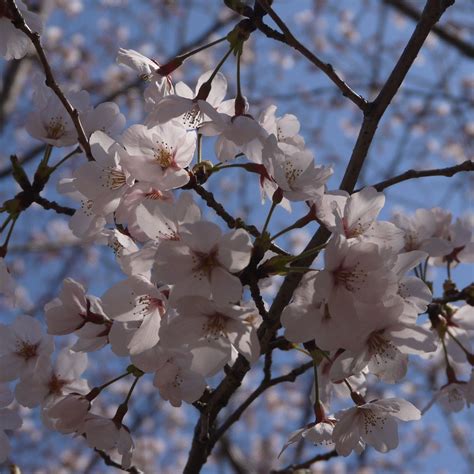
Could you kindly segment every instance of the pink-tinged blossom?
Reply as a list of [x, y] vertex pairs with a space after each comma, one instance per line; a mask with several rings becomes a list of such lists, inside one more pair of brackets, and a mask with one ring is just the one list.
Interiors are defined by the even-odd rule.
[[394, 298], [391, 302], [391, 306], [379, 304], [371, 307], [358, 303], [358, 311], [366, 317], [361, 317], [358, 323], [357, 335], [354, 335], [348, 349], [338, 356], [332, 365], [330, 375], [333, 380], [339, 381], [351, 375], [360, 373], [367, 366], [368, 371], [387, 383], [394, 383], [402, 379], [406, 374], [408, 366], [408, 354], [423, 354], [435, 351], [436, 345], [430, 331], [423, 327], [417, 326], [411, 318], [402, 316], [404, 306], [400, 298]]
[[317, 272], [310, 272], [304, 276], [299, 286], [295, 291], [291, 303], [284, 308], [282, 313], [281, 320], [282, 325], [285, 329], [285, 338], [296, 343], [303, 343], [311, 340], [315, 340], [318, 347], [325, 350], [336, 350], [339, 348], [348, 346], [354, 337], [354, 332], [345, 330], [347, 322], [340, 319], [332, 317], [329, 312], [327, 304], [323, 298], [315, 292], [315, 280], [317, 276]]
[[436, 396], [436, 400], [443, 408], [447, 413], [462, 411], [467, 405], [468, 409], [474, 402], [473, 375], [471, 374], [470, 382], [461, 381], [449, 383], [442, 388]]
[[377, 192], [375, 188], [371, 187], [366, 187], [360, 191], [349, 196], [345, 202], [343, 207], [339, 205], [337, 201], [334, 202], [333, 212], [335, 216], [335, 223], [334, 227], [328, 227], [333, 232], [342, 235], [348, 239], [355, 238], [368, 240], [382, 246], [389, 247], [396, 252], [403, 248], [404, 244], [404, 232], [393, 224], [389, 222], [376, 220], [385, 202], [385, 197], [383, 193]]
[[384, 453], [396, 448], [399, 444], [397, 420], [404, 421], [418, 420], [421, 416], [420, 411], [412, 404], [405, 400], [397, 398], [388, 398], [359, 405], [336, 414], [337, 422], [333, 432], [333, 438], [338, 455], [348, 456], [353, 450], [360, 453], [364, 448], [366, 444], [373, 446], [378, 451]]
[[13, 396], [7, 384], [0, 384], [0, 463], [3, 463], [8, 458], [10, 451], [10, 443], [6, 433], [7, 429], [9, 431], [19, 429], [22, 424], [22, 418], [14, 411], [7, 408], [13, 400]]
[[151, 79], [151, 77], [155, 75], [157, 70], [161, 66], [155, 61], [147, 57], [136, 51], [131, 49], [119, 48], [116, 59], [117, 63], [128, 67], [136, 71], [141, 79], [147, 81]]
[[218, 109], [225, 97], [227, 89], [227, 81], [224, 75], [217, 73], [212, 82], [209, 94], [205, 97], [198, 97], [201, 86], [208, 81], [213, 71], [208, 71], [200, 76], [194, 93], [184, 82], [178, 82], [175, 86], [174, 94], [164, 96], [156, 105], [154, 110], [147, 118], [147, 123], [152, 124], [163, 124], [173, 119], [177, 119], [186, 128], [196, 128], [201, 125], [205, 118], [204, 112], [200, 109], [199, 100], [205, 100], [213, 107]]
[[291, 433], [287, 441], [280, 452], [279, 456], [292, 444], [296, 443], [302, 440], [307, 440], [316, 446], [321, 446], [327, 449], [334, 449], [334, 443], [332, 438], [334, 426], [335, 426], [337, 420], [330, 418], [326, 418], [318, 423], [311, 423], [302, 428]]
[[30, 408], [40, 405], [47, 407], [51, 406], [65, 396], [71, 393], [85, 394], [90, 390], [86, 380], [80, 378], [82, 374], [87, 368], [87, 355], [83, 353], [72, 352], [68, 347], [60, 351], [54, 364], [39, 364], [34, 373], [26, 378], [22, 378], [15, 388], [15, 398], [22, 405]]
[[258, 324], [259, 318], [255, 308], [228, 304], [218, 304], [203, 297], [183, 297], [175, 304], [178, 315], [171, 318], [169, 324], [164, 327], [163, 337], [166, 344], [176, 345], [188, 344], [191, 349], [196, 343], [203, 342], [211, 349], [214, 345], [219, 354], [224, 349], [227, 353], [227, 362], [232, 358], [232, 347], [245, 357], [251, 363], [255, 363], [260, 355], [260, 346], [256, 331]]
[[[126, 118], [120, 111], [118, 105], [113, 102], [104, 102], [95, 107], [91, 107], [85, 110], [80, 116], [81, 121], [83, 125], [86, 136], [91, 137], [94, 132], [100, 131], [110, 136], [115, 138], [122, 132], [126, 122]], [[96, 155], [93, 153], [94, 159]]]
[[265, 132], [258, 123], [251, 116], [245, 115], [232, 116], [228, 114], [218, 112], [208, 103], [204, 101], [199, 101], [199, 106], [202, 112], [212, 120], [209, 122], [204, 122], [198, 131], [205, 136], [218, 136], [215, 145], [215, 150], [218, 160], [222, 162], [228, 161], [233, 159], [244, 150], [244, 146], [253, 140], [265, 137]]
[[292, 201], [301, 201], [314, 199], [323, 193], [326, 182], [333, 173], [332, 167], [322, 166], [315, 166], [313, 155], [309, 150], [302, 150], [296, 147], [282, 143], [278, 144], [276, 137], [272, 134], [266, 141], [263, 150], [263, 163], [269, 174], [283, 192], [283, 196]]
[[123, 166], [130, 172], [133, 177], [140, 181], [144, 181], [162, 191], [178, 188], [186, 184], [189, 180], [189, 175], [185, 168], [190, 164], [193, 158], [196, 145], [196, 133], [187, 131], [181, 124], [174, 121], [161, 125], [157, 125], [151, 128], [141, 125], [134, 125], [127, 129], [122, 136], [122, 143], [126, 149], [126, 153], [122, 157]]
[[[22, 58], [27, 52], [31, 44], [31, 40], [21, 31], [14, 26], [12, 22], [12, 14], [6, 0], [0, 1], [0, 56], [8, 60]], [[43, 28], [41, 17], [37, 14], [28, 10], [26, 4], [21, 0], [16, 0], [16, 4], [19, 9], [21, 14], [29, 28], [34, 32], [41, 33]]]
[[154, 267], [154, 280], [173, 285], [172, 296], [175, 300], [184, 296], [195, 296], [212, 297], [218, 303], [232, 303], [240, 301], [242, 294], [242, 285], [238, 277], [233, 274], [242, 270], [249, 264], [252, 247], [249, 234], [241, 228], [222, 235], [221, 228], [215, 224], [204, 220], [195, 223], [183, 225], [180, 234], [181, 238], [178, 242], [169, 240], [161, 243], [159, 247], [159, 256]]
[[116, 223], [124, 226], [133, 238], [141, 242], [145, 242], [149, 239], [140, 226], [138, 222], [138, 216], [137, 212], [143, 203], [152, 209], [156, 206], [160, 206], [161, 203], [165, 203], [170, 204], [173, 208], [174, 200], [173, 194], [169, 191], [161, 191], [151, 186], [145, 182], [136, 182], [132, 187], [128, 188], [121, 198], [120, 203], [114, 214]]
[[120, 163], [119, 145], [107, 135], [103, 132], [97, 131], [91, 136], [90, 140], [91, 150], [95, 160], [84, 164], [77, 169], [74, 174], [74, 186], [87, 200], [93, 203], [90, 211], [96, 215], [106, 217], [117, 209], [122, 196], [130, 187], [133, 183], [133, 179], [127, 171], [123, 169]]
[[124, 469], [130, 467], [134, 448], [134, 444], [128, 428], [124, 425], [113, 420], [92, 414], [89, 414], [86, 418], [81, 429], [84, 433], [87, 444], [92, 448], [98, 449], [104, 451], [109, 452], [116, 449], [121, 456], [121, 464]]
[[467, 220], [457, 219], [454, 223], [450, 225], [444, 234], [445, 239], [449, 246], [449, 249], [443, 257], [435, 259], [433, 263], [444, 265], [448, 263], [453, 266], [459, 263], [474, 263], [474, 245], [472, 231], [472, 227]]
[[445, 224], [441, 225], [439, 217], [434, 209], [417, 209], [413, 216], [408, 216], [401, 213], [395, 214], [392, 220], [398, 228], [402, 229], [405, 233], [405, 243], [404, 250], [407, 252], [415, 250], [419, 250], [427, 252], [431, 257], [442, 256], [449, 252], [450, 247], [448, 242], [442, 237], [442, 229]]
[[[58, 147], [64, 147], [76, 144], [78, 135], [74, 124], [70, 116], [57, 96], [48, 88], [42, 84], [36, 88], [33, 98], [35, 105], [35, 109], [28, 115], [25, 126], [26, 130], [31, 136], [48, 144]], [[89, 101], [89, 94], [85, 91], [65, 93], [72, 106], [81, 114], [90, 108]]]
[[[153, 347], [159, 342], [159, 331], [162, 319], [166, 311], [167, 301], [164, 292], [168, 288], [159, 289], [145, 278], [141, 276], [135, 276], [114, 285], [102, 296], [103, 307], [108, 316], [114, 321], [113, 325], [124, 323], [134, 322], [138, 323], [126, 346], [129, 354], [137, 354]], [[115, 345], [113, 339], [116, 334], [113, 327], [110, 336], [112, 347]]]
[[90, 295], [86, 295], [84, 287], [73, 279], [69, 278], [64, 280], [63, 287], [59, 296], [45, 305], [45, 316], [49, 334], [58, 335], [62, 335], [74, 333], [79, 339], [72, 348], [77, 351], [87, 351], [96, 350], [104, 346], [108, 340], [107, 335], [110, 328], [111, 322], [102, 309], [102, 305], [100, 299]]
[[315, 287], [317, 295], [325, 300], [328, 306], [329, 315], [343, 322], [357, 316], [354, 307], [356, 301], [370, 303], [376, 301], [381, 301], [385, 298], [394, 295], [397, 289], [396, 276], [392, 269], [395, 259], [388, 250], [370, 242], [356, 240], [351, 242], [339, 236], [331, 239], [326, 248], [324, 257], [325, 263], [324, 269], [318, 273], [315, 279]]
[[10, 326], [0, 325], [0, 382], [5, 382], [14, 380], [19, 377], [25, 377], [34, 372], [41, 361], [47, 360], [50, 356], [54, 349], [54, 344], [52, 336], [44, 334], [41, 324], [35, 319], [29, 316], [23, 315], [19, 315]]
[[182, 225], [195, 223], [201, 219], [201, 211], [193, 199], [191, 194], [187, 192], [182, 192], [176, 202], [158, 201], [144, 201], [138, 207], [136, 212], [137, 218], [137, 224], [147, 237], [155, 241], [172, 240], [180, 240], [180, 229]]
[[91, 404], [84, 396], [77, 393], [69, 393], [64, 397], [57, 401], [45, 410], [44, 414], [49, 420], [55, 430], [64, 434], [74, 433], [79, 430], [90, 410]]

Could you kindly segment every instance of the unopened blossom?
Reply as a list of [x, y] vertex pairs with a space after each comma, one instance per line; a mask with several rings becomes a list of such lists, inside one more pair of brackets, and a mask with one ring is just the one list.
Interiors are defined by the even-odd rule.
[[90, 401], [86, 399], [86, 397], [77, 393], [69, 393], [69, 394], [57, 401], [45, 410], [44, 414], [47, 416], [55, 430], [65, 434], [72, 433], [79, 430], [89, 412], [91, 405]]
[[245, 144], [264, 136], [264, 131], [257, 121], [254, 120], [252, 116], [242, 115], [232, 116], [228, 114], [218, 112], [208, 103], [204, 101], [199, 101], [199, 106], [202, 112], [212, 120], [208, 122], [204, 122], [200, 129], [200, 133], [206, 136], [218, 136], [215, 145], [215, 150], [218, 160], [222, 162], [234, 159], [236, 155], [242, 152]]
[[[135, 354], [151, 348], [158, 343], [161, 320], [166, 312], [167, 300], [163, 289], [159, 289], [144, 277], [137, 275], [118, 283], [108, 290], [102, 297], [103, 307], [108, 316], [114, 321], [114, 325], [133, 321], [138, 323], [138, 327], [131, 336], [127, 346], [129, 354]], [[110, 337], [112, 338], [115, 333], [112, 328]]]
[[[6, 0], [0, 0], [0, 56], [8, 60], [13, 59], [20, 59], [26, 54], [32, 41], [20, 30], [15, 27], [12, 22], [13, 16], [12, 12]], [[16, 0], [16, 4], [21, 14], [29, 28], [34, 32], [42, 33], [42, 20], [38, 14], [30, 11], [22, 0]]]
[[217, 351], [221, 353], [224, 348], [228, 351], [227, 360], [231, 359], [232, 347], [245, 357], [250, 363], [254, 363], [260, 356], [260, 346], [256, 332], [258, 320], [255, 308], [228, 304], [219, 304], [202, 297], [183, 297], [175, 304], [178, 315], [171, 319], [169, 323], [164, 329], [165, 343], [174, 345], [187, 344], [191, 347], [199, 341], [204, 341], [210, 348], [217, 345]]
[[116, 449], [121, 456], [121, 466], [126, 469], [131, 465], [132, 454], [134, 449], [134, 444], [128, 428], [124, 425], [111, 419], [106, 418], [92, 414], [88, 414], [82, 426], [86, 441], [89, 446], [93, 448], [108, 452]]
[[335, 223], [334, 227], [328, 227], [331, 231], [341, 235], [348, 239], [354, 238], [365, 239], [369, 240], [380, 245], [389, 247], [398, 252], [404, 245], [404, 232], [393, 224], [389, 222], [376, 220], [385, 202], [385, 197], [383, 193], [379, 192], [373, 187], [367, 187], [358, 192], [348, 196], [343, 207], [336, 200], [334, 203], [333, 212], [335, 216]]
[[0, 325], [0, 382], [12, 381], [19, 377], [23, 377], [34, 372], [41, 360], [42, 361], [49, 358], [54, 349], [54, 344], [52, 336], [44, 334], [42, 327], [38, 320], [26, 315], [19, 315], [10, 326]]
[[163, 124], [173, 119], [177, 119], [183, 126], [190, 129], [198, 127], [205, 120], [205, 113], [200, 109], [199, 100], [204, 100], [210, 104], [213, 108], [218, 108], [225, 97], [227, 89], [227, 81], [224, 75], [220, 73], [216, 74], [210, 87], [209, 93], [201, 97], [199, 95], [202, 85], [208, 81], [213, 71], [208, 71], [199, 77], [194, 93], [184, 82], [178, 82], [175, 86], [174, 94], [166, 95], [156, 104], [155, 109], [147, 118], [147, 123], [152, 124]]
[[333, 438], [336, 450], [340, 455], [348, 456], [353, 450], [360, 453], [366, 444], [373, 446], [376, 450], [383, 453], [396, 448], [399, 444], [397, 420], [404, 421], [420, 420], [421, 413], [414, 405], [407, 401], [399, 398], [388, 398], [373, 401], [359, 405], [336, 414], [337, 422], [333, 432]]
[[384, 298], [395, 294], [397, 287], [395, 274], [392, 270], [395, 258], [387, 249], [381, 248], [376, 244], [364, 241], [355, 241], [351, 242], [340, 236], [331, 239], [326, 248], [324, 257], [325, 265], [324, 270], [320, 271], [315, 278], [315, 288], [318, 295], [326, 301], [329, 315], [342, 321], [348, 321], [350, 317], [356, 316], [354, 305], [356, 301], [370, 303], [376, 301], [382, 301]]
[[76, 170], [74, 174], [74, 186], [87, 200], [93, 203], [90, 211], [94, 214], [100, 216], [107, 216], [117, 209], [122, 195], [130, 188], [134, 180], [126, 170], [121, 166], [120, 162], [119, 145], [107, 135], [101, 131], [97, 131], [90, 138], [91, 151], [95, 161], [86, 162]]
[[0, 463], [2, 463], [8, 458], [10, 450], [10, 443], [6, 431], [16, 430], [20, 428], [22, 424], [22, 419], [16, 412], [11, 409], [7, 408], [13, 400], [13, 395], [7, 384], [0, 383]]
[[309, 150], [302, 150], [294, 146], [282, 143], [278, 144], [276, 137], [272, 134], [266, 141], [263, 150], [263, 163], [271, 176], [283, 193], [283, 196], [292, 201], [301, 201], [313, 199], [323, 193], [325, 184], [333, 172], [332, 167], [320, 166], [316, 166], [314, 162], [314, 158], [312, 154]]
[[26, 378], [22, 378], [15, 388], [15, 398], [22, 405], [30, 408], [40, 404], [47, 407], [52, 405], [63, 397], [71, 393], [85, 394], [90, 390], [86, 380], [80, 378], [82, 374], [87, 368], [87, 355], [83, 353], [72, 352], [68, 347], [60, 351], [54, 364], [39, 364], [33, 375]]
[[174, 121], [161, 125], [157, 125], [151, 128], [141, 125], [133, 125], [122, 134], [122, 143], [126, 150], [122, 159], [123, 165], [131, 174], [135, 178], [140, 181], [144, 181], [162, 191], [178, 188], [186, 184], [189, 180], [189, 175], [185, 168], [190, 164], [193, 158], [196, 145], [196, 133], [187, 131], [181, 124]]
[[96, 350], [104, 346], [107, 342], [107, 336], [111, 323], [109, 319], [104, 313], [100, 299], [90, 295], [86, 295], [84, 286], [70, 278], [64, 280], [63, 287], [58, 298], [54, 299], [45, 305], [45, 316], [49, 334], [62, 335], [73, 333], [80, 338], [73, 347], [74, 350], [85, 351]]
[[147, 81], [153, 76], [160, 67], [159, 63], [154, 60], [147, 57], [136, 51], [131, 49], [119, 48], [116, 59], [117, 63], [128, 67], [136, 71], [141, 79]]
[[143, 200], [136, 211], [137, 224], [148, 238], [156, 241], [169, 240], [179, 240], [180, 236], [180, 230], [182, 225], [195, 223], [201, 219], [201, 211], [189, 192], [182, 192], [176, 202], [172, 202], [161, 200]]
[[183, 225], [180, 234], [181, 238], [178, 242], [169, 240], [161, 243], [159, 249], [159, 256], [154, 267], [154, 277], [156, 281], [161, 281], [173, 285], [172, 296], [175, 300], [184, 296], [195, 296], [212, 297], [218, 303], [238, 302], [241, 298], [242, 292], [242, 285], [238, 277], [233, 274], [244, 269], [250, 261], [251, 243], [249, 234], [242, 229], [234, 230], [223, 235], [220, 228], [215, 224], [204, 220], [190, 224]]
[[[50, 89], [43, 85], [39, 85], [35, 91], [34, 97], [35, 109], [28, 115], [25, 126], [28, 133], [35, 138], [53, 146], [60, 147], [70, 146], [76, 144], [78, 140], [78, 136], [76, 128], [69, 114], [60, 100]], [[85, 91], [73, 92], [65, 93], [72, 106], [81, 113], [89, 109], [89, 94]]]

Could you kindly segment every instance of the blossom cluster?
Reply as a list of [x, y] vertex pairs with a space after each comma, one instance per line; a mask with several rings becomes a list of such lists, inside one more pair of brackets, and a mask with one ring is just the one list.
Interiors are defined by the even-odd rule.
[[[436, 396], [452, 411], [474, 402], [474, 378], [459, 381], [453, 366], [473, 362], [471, 343], [474, 317], [472, 306], [444, 306], [444, 313], [429, 323], [419, 322], [433, 300], [426, 270], [428, 264], [453, 266], [474, 261], [474, 245], [469, 224], [461, 220], [452, 223], [450, 214], [440, 209], [419, 209], [413, 218], [398, 213], [392, 222], [377, 220], [386, 198], [372, 186], [351, 194], [327, 189], [333, 168], [316, 164], [314, 156], [301, 137], [299, 120], [293, 115], [278, 116], [274, 104], [266, 108], [256, 120], [249, 112], [249, 102], [238, 93], [236, 98], [226, 100], [228, 80], [216, 69], [201, 75], [194, 89], [161, 73], [159, 64], [131, 50], [121, 50], [117, 61], [136, 70], [138, 76], [148, 82], [144, 94], [146, 116], [142, 123], [129, 126], [116, 104], [107, 102], [93, 108], [87, 91], [65, 91], [87, 136], [93, 159], [78, 166], [71, 177], [60, 180], [58, 190], [81, 203], [68, 224], [76, 238], [110, 246], [125, 277], [99, 297], [89, 294], [81, 283], [67, 277], [59, 294], [44, 307], [46, 331], [38, 320], [22, 314], [10, 325], [0, 325], [0, 383], [17, 381], [13, 394], [18, 404], [30, 408], [40, 406], [45, 424], [58, 432], [83, 436], [90, 447], [106, 452], [119, 451], [123, 468], [131, 466], [134, 441], [124, 420], [132, 392], [140, 377], [149, 372], [161, 397], [175, 407], [198, 401], [208, 389], [208, 380], [242, 356], [251, 365], [259, 361], [261, 349], [257, 331], [262, 323], [262, 311], [245, 291], [246, 273], [262, 242], [241, 227], [224, 233], [218, 225], [204, 219], [191, 191], [197, 184], [197, 172], [218, 173], [228, 162], [245, 156], [242, 167], [257, 174], [262, 198], [291, 212], [293, 202], [305, 203], [311, 219], [330, 231], [322, 268], [304, 268], [305, 276], [281, 316], [284, 337], [315, 360], [317, 382], [313, 400], [316, 421], [289, 436], [288, 445], [303, 437], [317, 444], [332, 446], [344, 457], [370, 445], [382, 453], [398, 447], [397, 421], [419, 420], [422, 412], [409, 401], [396, 397], [366, 401], [365, 396], [371, 375], [390, 385], [401, 381], [408, 371], [409, 355], [428, 357], [446, 351], [448, 382]], [[135, 378], [127, 398], [111, 419], [96, 410], [95, 400], [109, 384], [92, 388], [83, 376], [87, 368], [87, 353], [107, 347], [117, 356], [130, 359], [126, 374]], [[33, 94], [34, 109], [25, 122], [28, 134], [53, 148], [78, 146], [77, 125], [50, 88], [39, 86]], [[2, 56], [15, 59], [26, 52], [21, 34], [13, 27], [4, 3], [0, 1], [0, 34], [5, 36]], [[20, 428], [20, 418], [8, 406], [13, 399], [6, 385], [1, 387], [0, 461], [8, 457], [8, 440], [2, 431]], [[214, 137], [217, 164], [201, 162], [203, 137]], [[4, 261], [0, 258], [0, 291], [14, 294], [14, 284]], [[74, 335], [74, 344], [55, 353], [54, 336]], [[354, 407], [333, 410], [335, 395], [353, 398]], [[272, 268], [272, 257], [264, 257], [261, 268]], [[30, 26], [39, 31], [33, 16]]]

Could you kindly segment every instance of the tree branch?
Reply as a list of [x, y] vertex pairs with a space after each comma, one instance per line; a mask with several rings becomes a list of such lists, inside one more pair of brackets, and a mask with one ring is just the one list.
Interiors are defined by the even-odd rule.
[[286, 467], [280, 470], [275, 470], [271, 471], [271, 474], [292, 474], [297, 472], [300, 470], [307, 469], [311, 468], [312, 464], [322, 461], [326, 461], [330, 459], [338, 456], [338, 453], [334, 450], [324, 454], [319, 454], [313, 457], [306, 461], [299, 464], [293, 464]]
[[474, 171], [474, 161], [470, 160], [466, 160], [461, 164], [449, 167], [423, 170], [409, 170], [401, 174], [375, 184], [371, 185], [379, 191], [381, 191], [389, 187], [404, 181], [426, 177], [439, 176], [451, 177], [460, 172], [465, 172]]
[[333, 66], [329, 63], [325, 63], [296, 39], [285, 23], [265, 0], [257, 0], [260, 5], [276, 23], [283, 33], [278, 32], [264, 23], [259, 16], [255, 16], [254, 19], [257, 28], [267, 36], [290, 46], [299, 52], [307, 59], [319, 69], [325, 73], [329, 78], [341, 91], [343, 95], [351, 100], [360, 110], [365, 111], [368, 105], [368, 101], [355, 92], [347, 83], [343, 81], [335, 71]]
[[[474, 45], [465, 41], [460, 37], [440, 26], [435, 25], [432, 29], [432, 32], [437, 35], [440, 39], [454, 47], [462, 54], [468, 56], [466, 57], [474, 58]], [[409, 17], [418, 22], [420, 18], [420, 13], [418, 9], [408, 2], [404, 0], [384, 0], [384, 2]]]
[[40, 41], [40, 36], [37, 32], [33, 32], [26, 23], [21, 13], [16, 4], [15, 0], [7, 0], [9, 6], [13, 17], [12, 24], [18, 29], [28, 36], [32, 43], [37, 53], [45, 74], [46, 79], [45, 83], [56, 95], [63, 105], [74, 124], [78, 137], [78, 141], [89, 160], [93, 160], [91, 149], [82, 124], [80, 120], [78, 111], [71, 104], [64, 94], [56, 81], [50, 65]]

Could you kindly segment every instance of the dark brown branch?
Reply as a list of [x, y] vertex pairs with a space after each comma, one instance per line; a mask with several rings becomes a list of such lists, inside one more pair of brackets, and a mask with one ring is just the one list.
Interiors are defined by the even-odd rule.
[[426, 177], [440, 176], [451, 177], [458, 173], [463, 172], [474, 171], [474, 161], [470, 160], [467, 160], [460, 164], [451, 167], [423, 170], [409, 170], [403, 173], [373, 185], [379, 192], [389, 187], [404, 181]]
[[78, 136], [78, 141], [89, 160], [93, 160], [91, 149], [82, 124], [79, 117], [79, 112], [72, 105], [66, 97], [56, 81], [50, 65], [40, 41], [40, 36], [37, 32], [33, 32], [26, 23], [14, 0], [7, 0], [13, 17], [12, 24], [18, 29], [28, 36], [32, 43], [37, 53], [45, 74], [46, 79], [45, 83], [55, 94], [61, 102], [72, 120]]
[[[436, 25], [432, 28], [432, 32], [437, 35], [440, 39], [454, 47], [461, 53], [467, 57], [474, 58], [474, 45], [467, 42], [447, 29]], [[413, 1], [411, 4], [404, 0], [384, 0], [385, 3], [393, 7], [400, 12], [418, 22], [420, 18], [420, 11], [414, 7]]]
[[365, 111], [368, 105], [367, 101], [353, 90], [335, 71], [332, 65], [321, 60], [296, 39], [285, 23], [265, 0], [258, 0], [259, 5], [263, 8], [278, 26], [283, 33], [277, 31], [267, 25], [257, 16], [254, 20], [258, 29], [263, 32], [266, 36], [286, 44], [301, 53], [307, 59], [319, 69], [325, 73], [329, 78], [341, 91], [343, 95], [351, 100], [360, 110]]
[[38, 195], [34, 197], [34, 201], [46, 210], [54, 210], [56, 213], [71, 216], [76, 212], [76, 209], [64, 206], [61, 205], [54, 201], [51, 201], [42, 197]]
[[217, 441], [235, 422], [237, 422], [247, 408], [264, 392], [269, 388], [285, 382], [294, 382], [298, 376], [300, 376], [313, 367], [313, 361], [304, 364], [294, 369], [287, 374], [268, 380], [264, 379], [262, 382], [232, 414], [226, 419], [212, 437], [213, 442]]
[[306, 461], [299, 464], [293, 464], [286, 467], [280, 470], [275, 470], [271, 471], [271, 474], [292, 474], [299, 471], [299, 470], [308, 469], [316, 462], [325, 461], [338, 456], [338, 453], [334, 450], [324, 454], [319, 454], [313, 457]]
[[[238, 218], [236, 219], [226, 211], [222, 204], [216, 200], [212, 192], [208, 191], [202, 186], [198, 184], [194, 184], [192, 188], [205, 202], [209, 208], [213, 209], [217, 215], [223, 219], [230, 229], [235, 229], [242, 228], [257, 238], [262, 236], [259, 231], [254, 225], [247, 225], [243, 220]], [[281, 249], [273, 243], [269, 249], [280, 255], [289, 255], [285, 251]]]

